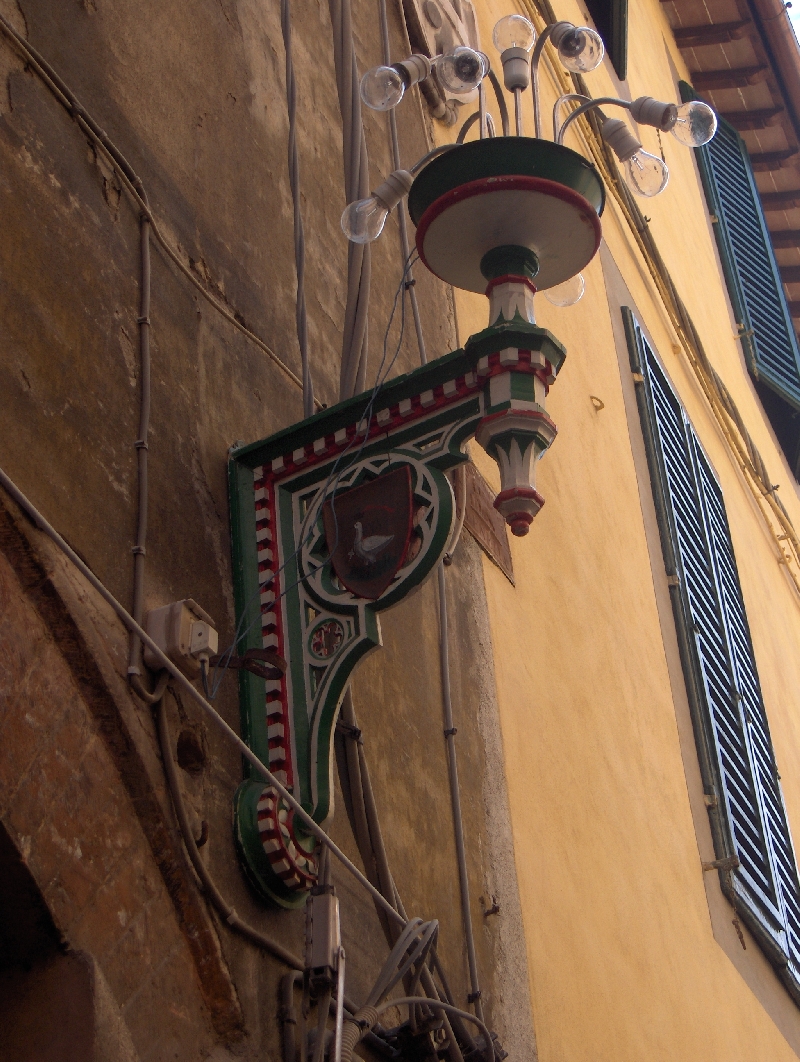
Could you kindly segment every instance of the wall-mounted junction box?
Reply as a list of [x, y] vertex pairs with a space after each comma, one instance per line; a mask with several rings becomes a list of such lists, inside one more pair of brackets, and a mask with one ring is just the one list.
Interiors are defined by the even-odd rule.
[[[185, 599], [148, 612], [144, 626], [148, 634], [176, 666], [189, 678], [194, 678], [201, 672], [201, 660], [207, 660], [218, 652], [218, 635], [211, 618], [193, 599]], [[144, 662], [150, 669], [159, 670], [162, 665], [149, 648], [144, 646]]]

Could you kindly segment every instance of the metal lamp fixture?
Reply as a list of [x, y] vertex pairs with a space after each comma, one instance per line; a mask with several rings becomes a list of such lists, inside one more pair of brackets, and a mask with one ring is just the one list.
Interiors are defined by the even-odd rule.
[[[522, 137], [521, 93], [530, 85], [533, 95], [535, 136], [532, 142], [542, 148], [538, 69], [544, 46], [550, 40], [566, 70], [584, 74], [598, 68], [604, 57], [604, 43], [595, 30], [562, 21], [547, 26], [538, 37], [531, 21], [518, 13], [499, 19], [493, 30], [493, 43], [500, 54], [505, 88], [515, 96], [515, 136]], [[387, 110], [399, 104], [409, 87], [431, 76], [432, 70], [449, 92], [467, 94], [478, 88], [489, 71], [488, 58], [484, 54], [463, 46], [432, 60], [418, 54], [391, 66], [377, 66], [365, 74], [361, 83], [362, 100], [373, 109]], [[697, 100], [678, 105], [643, 96], [632, 102], [612, 97], [592, 99], [573, 92], [559, 98], [554, 108], [553, 139], [560, 146], [570, 123], [591, 109], [610, 104], [628, 109], [637, 122], [671, 133], [682, 145], [696, 148], [708, 142], [716, 132], [717, 118], [711, 107]], [[670, 177], [666, 162], [646, 151], [625, 123], [602, 114], [601, 133], [622, 164], [628, 185], [637, 195], [651, 197], [663, 191]], [[380, 235], [389, 213], [411, 187], [407, 170], [394, 172], [368, 199], [348, 205], [342, 217], [342, 228], [352, 242], [368, 242]], [[568, 289], [550, 296], [556, 305], [571, 305], [583, 292], [582, 277]], [[581, 102], [558, 128], [559, 107], [569, 101]], [[483, 140], [490, 131], [484, 117], [485, 107], [480, 101], [480, 135]], [[465, 145], [450, 145], [461, 152]], [[412, 175], [425, 160], [411, 169]]]
[[372, 109], [386, 112], [399, 104], [410, 87], [428, 78], [434, 70], [443, 87], [455, 95], [467, 95], [477, 89], [488, 69], [488, 61], [484, 55], [466, 46], [458, 46], [450, 52], [438, 56], [432, 61], [423, 55], [414, 54], [408, 59], [390, 66], [383, 65], [372, 68], [363, 76], [360, 86], [361, 100]]

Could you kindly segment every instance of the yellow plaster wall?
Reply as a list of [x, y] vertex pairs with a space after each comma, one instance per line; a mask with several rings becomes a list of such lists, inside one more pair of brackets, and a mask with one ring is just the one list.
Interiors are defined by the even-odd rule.
[[[716, 874], [702, 873], [701, 860], [713, 858], [675, 646], [642, 449], [626, 352], [619, 347], [619, 294], [609, 296], [600, 254], [586, 270], [587, 295], [573, 308], [557, 309], [538, 296], [537, 320], [565, 343], [569, 356], [547, 403], [561, 433], [539, 466], [537, 486], [547, 501], [526, 538], [512, 541], [516, 583], [513, 588], [488, 560], [484, 565], [540, 1062], [654, 1062], [779, 1062], [800, 1054], [800, 1013], [746, 931], [744, 951], [730, 927], [734, 912], [721, 895]], [[764, 693], [791, 823], [800, 837], [800, 598], [777, 561], [777, 549], [694, 377], [625, 222], [610, 196], [603, 222], [605, 244], [630, 293], [631, 305], [666, 365], [722, 483]], [[642, 201], [657, 243], [713, 361], [735, 400], [796, 525], [800, 526], [799, 494], [746, 374], [692, 153], [662, 135], [672, 180], [660, 198]], [[657, 1], [630, 3], [629, 97], [646, 94], [676, 99], [675, 72], [687, 76]], [[460, 341], [487, 324], [485, 299], [456, 292]], [[493, 0], [480, 5], [482, 45], [492, 54], [491, 25], [510, 8]], [[594, 95], [616, 94], [619, 86], [606, 67], [587, 77]], [[476, 445], [472, 455], [488, 479], [497, 485], [496, 467]], [[556, 3], [558, 17], [585, 21], [578, 4]], [[543, 112], [549, 125], [554, 83], [545, 73]], [[643, 130], [644, 148], [659, 150], [654, 130]], [[533, 130], [526, 102], [526, 133]], [[580, 149], [577, 134], [566, 142]]]

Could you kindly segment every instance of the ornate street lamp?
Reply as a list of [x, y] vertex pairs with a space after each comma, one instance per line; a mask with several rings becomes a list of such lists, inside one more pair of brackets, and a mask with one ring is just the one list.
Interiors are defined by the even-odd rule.
[[[479, 111], [464, 124], [457, 143], [436, 148], [409, 170], [393, 171], [367, 199], [347, 205], [341, 227], [354, 243], [377, 239], [391, 210], [407, 195], [419, 256], [432, 273], [459, 289], [488, 295], [489, 327], [470, 337], [463, 348], [321, 412], [265, 440], [233, 451], [230, 468], [235, 587], [238, 617], [242, 732], [258, 755], [321, 825], [332, 815], [333, 728], [341, 699], [357, 662], [381, 644], [379, 613], [403, 599], [432, 574], [448, 547], [455, 522], [454, 496], [445, 473], [465, 461], [464, 446], [473, 436], [500, 467], [501, 489], [494, 503], [515, 536], [524, 536], [544, 501], [535, 486], [535, 464], [557, 435], [545, 402], [567, 353], [555, 337], [535, 323], [534, 296], [541, 291], [559, 306], [574, 303], [583, 291], [582, 271], [599, 249], [605, 192], [599, 173], [587, 159], [561, 142], [572, 120], [600, 104], [628, 108], [637, 121], [672, 133], [694, 147], [713, 136], [717, 119], [703, 103], [681, 108], [644, 97], [634, 102], [569, 94], [556, 102], [552, 140], [541, 138], [537, 74], [544, 41], [551, 40], [568, 70], [586, 72], [602, 61], [603, 43], [593, 30], [563, 22], [547, 27], [538, 39], [529, 21], [516, 14], [500, 21], [494, 31], [506, 88], [515, 97], [515, 136], [491, 137], [482, 81], [489, 75], [498, 97], [505, 131], [510, 125], [500, 86], [483, 54], [463, 47], [432, 61], [420, 56], [367, 72], [361, 84], [362, 100], [379, 111], [398, 105], [410, 86], [434, 75], [452, 93], [479, 91]], [[288, 908], [303, 903], [316, 878], [315, 843], [274, 788], [253, 774], [238, 789], [235, 807], [236, 835], [245, 872], [261, 894]], [[636, 194], [654, 195], [666, 186], [667, 166], [644, 151], [626, 123], [603, 116], [602, 135], [616, 153]], [[522, 137], [521, 94], [532, 87], [537, 136]], [[572, 99], [580, 104], [558, 127], [559, 108]], [[480, 139], [460, 143], [473, 120], [479, 121]]]

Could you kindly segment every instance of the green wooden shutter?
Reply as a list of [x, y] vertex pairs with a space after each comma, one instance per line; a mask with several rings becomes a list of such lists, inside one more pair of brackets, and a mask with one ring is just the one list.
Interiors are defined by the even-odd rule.
[[723, 887], [800, 1000], [800, 885], [774, 757], [722, 494], [719, 484], [680, 403], [633, 315], [625, 308], [624, 313], [633, 370], [644, 378], [638, 397], [667, 572], [677, 576], [673, 604], [706, 791], [717, 796], [715, 845], [718, 858], [735, 855], [741, 865], [731, 874], [723, 874]]
[[586, 0], [586, 6], [597, 30], [603, 39], [608, 55], [620, 80], [626, 80], [627, 70], [628, 0]]
[[[755, 378], [770, 387], [795, 408], [800, 410], [800, 350], [788, 306], [745, 143], [733, 126], [720, 118], [717, 133], [709, 144], [695, 150], [710, 212], [717, 219], [714, 228], [731, 300], [741, 333], [741, 339], [748, 365]], [[680, 87], [683, 100], [697, 98], [691, 86], [681, 81]]]

